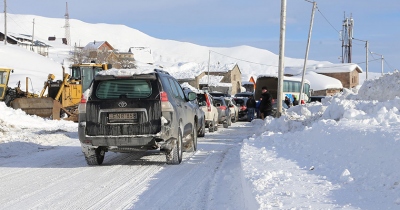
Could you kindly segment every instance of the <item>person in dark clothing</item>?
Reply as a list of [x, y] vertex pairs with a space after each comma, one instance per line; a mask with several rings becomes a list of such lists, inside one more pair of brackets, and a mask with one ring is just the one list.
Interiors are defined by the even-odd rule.
[[299, 104], [298, 100], [297, 100], [296, 96], [293, 96], [293, 100], [294, 98], [293, 102], [293, 106], [295, 106]]
[[249, 122], [253, 120], [254, 118], [254, 114], [256, 106], [256, 102], [253, 96], [251, 95], [250, 95], [246, 103], [247, 111], [247, 117]]
[[290, 107], [290, 102], [291, 104], [289, 97], [287, 96], [285, 96], [285, 100], [284, 101], [287, 106]]
[[262, 97], [260, 99], [256, 101], [256, 107], [255, 111], [257, 116], [255, 117], [257, 118], [261, 118], [260, 112], [259, 109], [261, 103]]
[[264, 118], [271, 115], [272, 113], [272, 97], [270, 93], [268, 93], [268, 91], [266, 87], [264, 87], [266, 86], [262, 87], [262, 95], [261, 93], [262, 98], [261, 103], [259, 108], [261, 115], [261, 119], [265, 120], [264, 119]]

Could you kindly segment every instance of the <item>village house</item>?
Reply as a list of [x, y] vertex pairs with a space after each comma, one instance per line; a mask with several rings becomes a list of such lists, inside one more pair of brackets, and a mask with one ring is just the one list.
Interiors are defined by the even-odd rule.
[[254, 92], [256, 87], [256, 81], [253, 76], [249, 76], [251, 77], [247, 80], [249, 81], [242, 81], [242, 87], [246, 90], [241, 92]]
[[344, 88], [346, 88], [350, 89], [355, 87], [359, 85], [359, 74], [363, 72], [361, 68], [361, 67], [356, 64], [352, 63], [341, 63], [339, 64], [326, 64], [319, 66], [317, 65], [313, 71], [319, 74], [321, 74], [338, 79], [339, 80], [340, 80]]
[[[8, 31], [7, 36], [7, 43], [19, 46], [37, 53], [43, 56], [47, 57], [49, 52], [49, 47], [51, 47], [51, 46], [41, 41], [37, 40], [32, 41], [32, 36], [30, 35], [13, 33]], [[4, 42], [5, 36], [4, 32], [0, 32], [0, 41]]]
[[[319, 64], [312, 66], [307, 66], [305, 78], [311, 83], [312, 95], [315, 96], [331, 96], [343, 90], [343, 88], [353, 88], [359, 85], [359, 74], [362, 73], [362, 69], [356, 64], [348, 63], [342, 63], [338, 64]], [[299, 67], [285, 67], [285, 76], [290, 76], [301, 77], [303, 68]]]
[[211, 66], [208, 71], [203, 71], [198, 74], [195, 78], [178, 78], [178, 80], [181, 84], [186, 82], [193, 87], [202, 90], [207, 89], [210, 93], [215, 91], [225, 93], [232, 95], [241, 92], [242, 83], [241, 78], [241, 72], [237, 64], [227, 64], [221, 66], [219, 65], [215, 66]]
[[143, 63], [146, 64], [153, 64], [154, 62], [153, 56], [151, 48], [147, 47], [130, 47], [128, 51], [132, 53], [132, 56], [134, 56], [134, 60], [137, 62]]
[[83, 48], [83, 51], [87, 53], [87, 55], [88, 59], [93, 60], [94, 60], [99, 63], [107, 62], [108, 63], [112, 63], [112, 61], [117, 59], [117, 55], [115, 55], [114, 50], [114, 48], [106, 41], [98, 41], [94, 40], [96, 41], [90, 42]]

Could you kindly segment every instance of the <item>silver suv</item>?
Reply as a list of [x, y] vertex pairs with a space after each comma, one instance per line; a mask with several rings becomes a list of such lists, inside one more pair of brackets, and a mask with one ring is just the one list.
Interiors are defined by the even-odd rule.
[[78, 133], [83, 153], [88, 165], [98, 165], [102, 164], [106, 152], [110, 151], [119, 152], [133, 152], [139, 150], [159, 150], [165, 152], [167, 164], [181, 164], [184, 147], [189, 149], [185, 151], [194, 151], [197, 147], [197, 133], [198, 129], [196, 113], [191, 110], [189, 103], [197, 98], [196, 93], [190, 92], [186, 97], [178, 81], [167, 72], [156, 69], [135, 69], [131, 70], [123, 69], [113, 69], [100, 72], [95, 77], [89, 90], [83, 95], [79, 109]]

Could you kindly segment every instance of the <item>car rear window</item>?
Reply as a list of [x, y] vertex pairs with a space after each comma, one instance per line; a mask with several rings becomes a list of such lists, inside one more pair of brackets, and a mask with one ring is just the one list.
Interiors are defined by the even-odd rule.
[[241, 105], [245, 105], [245, 103], [244, 99], [235, 99], [236, 103], [237, 104]]
[[151, 82], [147, 80], [135, 80], [129, 79], [131, 80], [113, 80], [101, 81], [97, 87], [96, 93], [96, 97], [100, 99], [106, 99], [127, 98], [146, 98], [150, 96], [152, 92]]
[[221, 105], [225, 105], [224, 104], [223, 100], [214, 98], [214, 104], [220, 103]]
[[200, 101], [206, 101], [205, 95], [203, 94], [197, 94], [197, 99]]

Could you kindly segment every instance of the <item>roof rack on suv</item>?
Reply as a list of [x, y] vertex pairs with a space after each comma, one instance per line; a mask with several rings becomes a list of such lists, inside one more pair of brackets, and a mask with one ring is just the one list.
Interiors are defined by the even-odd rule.
[[168, 72], [164, 70], [158, 69], [154, 69], [154, 71], [158, 73], [162, 73], [170, 75], [169, 72]]

